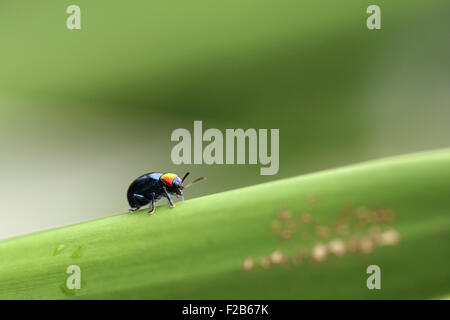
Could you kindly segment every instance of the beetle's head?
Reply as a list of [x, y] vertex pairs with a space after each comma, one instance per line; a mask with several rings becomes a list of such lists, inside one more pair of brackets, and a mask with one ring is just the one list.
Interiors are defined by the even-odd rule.
[[168, 192], [174, 194], [183, 198], [183, 193], [182, 191], [184, 187], [183, 184], [182, 180], [176, 175], [171, 173], [166, 173], [162, 175], [160, 179], [163, 184], [166, 188]]
[[183, 190], [184, 187], [181, 179], [178, 176], [173, 179], [172, 184], [173, 188], [177, 191], [179, 191]]

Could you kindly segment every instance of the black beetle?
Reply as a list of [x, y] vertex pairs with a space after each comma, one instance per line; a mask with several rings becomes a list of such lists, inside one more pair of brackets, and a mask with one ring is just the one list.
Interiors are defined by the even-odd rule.
[[188, 171], [181, 180], [176, 174], [170, 173], [151, 172], [143, 175], [134, 180], [129, 187], [127, 193], [127, 197], [130, 207], [131, 207], [130, 212], [134, 212], [140, 209], [141, 207], [150, 203], [150, 209], [149, 214], [153, 213], [155, 209], [155, 201], [158, 201], [163, 196], [167, 198], [171, 207], [175, 207], [170, 196], [171, 194], [181, 198], [182, 201], [184, 201], [183, 191], [182, 190], [199, 181], [206, 179], [205, 177], [198, 178], [184, 187], [183, 182], [189, 174]]

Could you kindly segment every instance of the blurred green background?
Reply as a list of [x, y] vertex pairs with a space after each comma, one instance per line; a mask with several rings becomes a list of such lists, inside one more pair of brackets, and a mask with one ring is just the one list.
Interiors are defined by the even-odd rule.
[[[194, 177], [206, 174], [209, 180], [185, 192], [188, 198], [386, 156], [450, 146], [450, 42], [450, 3], [446, 1], [399, 0], [395, 1], [313, 0], [144, 1], [132, 0], [124, 2], [73, 0], [43, 1], [1, 0], [0, 10], [0, 239], [21, 234], [124, 212], [128, 209], [125, 193], [130, 181], [143, 173], [151, 171], [174, 171], [181, 175], [189, 169]], [[174, 166], [170, 159], [171, 147], [170, 134], [176, 127], [192, 130], [193, 120], [203, 120], [203, 128], [280, 128], [280, 170], [276, 176], [259, 176], [259, 165]], [[366, 28], [366, 9], [371, 3], [381, 6], [382, 29], [371, 31]], [[66, 8], [72, 4], [80, 5], [82, 12], [82, 30], [68, 30]]]

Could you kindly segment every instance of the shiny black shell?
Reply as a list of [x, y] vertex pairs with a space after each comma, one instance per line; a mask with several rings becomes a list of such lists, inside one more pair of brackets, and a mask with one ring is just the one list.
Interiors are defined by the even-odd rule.
[[[129, 187], [127, 193], [127, 197], [130, 207], [137, 208], [149, 204], [151, 198], [154, 193], [154, 200], [157, 201], [162, 197], [163, 193], [163, 187], [160, 178], [163, 174], [159, 172], [152, 172], [143, 175], [134, 180]], [[136, 199], [133, 195], [136, 194], [143, 195], [146, 199]]]

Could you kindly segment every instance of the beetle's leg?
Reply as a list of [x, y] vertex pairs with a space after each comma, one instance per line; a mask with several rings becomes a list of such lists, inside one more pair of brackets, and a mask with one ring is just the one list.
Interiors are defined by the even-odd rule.
[[155, 210], [154, 199], [151, 200], [150, 211], [149, 209], [148, 214], [150, 214], [150, 215], [154, 213]]
[[165, 196], [168, 200], [170, 207], [172, 207], [173, 209], [174, 205], [169, 193], [167, 191], [165, 187], [163, 187], [163, 189]]
[[155, 197], [155, 193], [152, 193], [152, 196], [150, 202], [150, 211], [149, 209], [148, 214], [153, 214], [153, 213], [155, 209], [154, 199]]
[[133, 194], [133, 200], [134, 198], [136, 205], [137, 203], [137, 207], [131, 208], [129, 209], [130, 213], [133, 213], [139, 210], [141, 206], [139, 205], [139, 201], [142, 200], [146, 200], [146, 199], [143, 195], [137, 194]]

